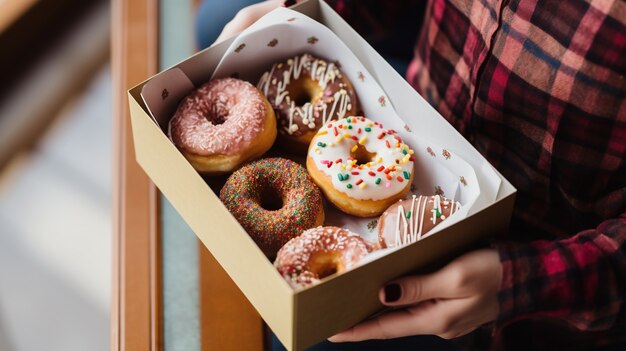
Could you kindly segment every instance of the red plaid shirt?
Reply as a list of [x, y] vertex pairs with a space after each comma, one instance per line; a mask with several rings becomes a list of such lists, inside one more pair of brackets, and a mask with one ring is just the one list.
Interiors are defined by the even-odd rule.
[[[427, 6], [423, 22], [409, 19], [416, 33], [422, 29], [406, 79], [501, 172], [518, 190], [509, 242], [498, 244], [503, 270], [503, 281], [499, 295], [500, 307], [495, 333], [499, 346], [508, 349], [586, 349], [610, 345], [625, 350], [626, 341], [626, 101], [626, 2], [617, 0], [579, 1], [547, 1], [433, 0]], [[397, 31], [419, 5], [410, 1], [328, 1], [359, 31], [379, 42], [388, 36], [401, 45], [403, 34]]]

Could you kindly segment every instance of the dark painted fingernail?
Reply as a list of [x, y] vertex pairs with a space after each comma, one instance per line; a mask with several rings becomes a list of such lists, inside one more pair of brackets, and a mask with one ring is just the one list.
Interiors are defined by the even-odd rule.
[[391, 283], [393, 284], [386, 285], [384, 289], [385, 293], [385, 302], [389, 303], [397, 301], [400, 298], [401, 294], [401, 288], [399, 284]]

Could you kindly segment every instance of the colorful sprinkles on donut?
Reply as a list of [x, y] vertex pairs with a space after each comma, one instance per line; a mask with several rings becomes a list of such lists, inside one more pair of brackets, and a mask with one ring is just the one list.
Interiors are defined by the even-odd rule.
[[348, 117], [348, 118], [328, 123], [321, 128], [314, 138], [309, 154], [319, 170], [331, 177], [333, 185], [336, 189], [346, 193], [351, 197], [364, 200], [379, 200], [393, 195], [403, 190], [410, 179], [414, 168], [414, 152], [401, 138], [394, 130], [386, 130], [381, 123], [370, 120], [364, 117]]
[[220, 198], [228, 209], [268, 257], [273, 257], [283, 244], [292, 238], [299, 235], [305, 230], [321, 224], [324, 217], [321, 192], [313, 182], [304, 168], [295, 162], [281, 158], [267, 158], [249, 164], [234, 172], [228, 179], [220, 193]]

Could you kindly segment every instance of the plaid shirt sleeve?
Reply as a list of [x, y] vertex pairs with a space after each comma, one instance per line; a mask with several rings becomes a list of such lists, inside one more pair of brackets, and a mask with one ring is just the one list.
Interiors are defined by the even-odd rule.
[[424, 26], [407, 77], [408, 81], [498, 169], [511, 181], [518, 191], [510, 232], [510, 242], [499, 245], [503, 272], [503, 281], [499, 297], [501, 309], [495, 332], [520, 320], [564, 320], [580, 330], [594, 331], [623, 329], [626, 318], [626, 78], [626, 1], [478, 1], [473, 2], [434, 0], [429, 3]]
[[597, 228], [583, 231], [570, 238], [552, 241], [535, 241], [524, 244], [507, 243], [498, 247], [501, 258], [503, 273], [503, 280], [499, 294], [500, 312], [497, 325], [501, 327], [520, 319], [542, 317], [556, 318], [566, 321], [577, 329], [591, 331], [608, 329], [617, 324], [619, 318], [624, 318], [623, 314], [626, 286], [626, 212], [618, 218], [604, 221]]

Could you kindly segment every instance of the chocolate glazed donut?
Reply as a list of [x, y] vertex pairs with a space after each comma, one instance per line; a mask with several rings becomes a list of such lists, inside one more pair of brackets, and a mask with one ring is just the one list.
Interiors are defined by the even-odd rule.
[[351, 83], [341, 71], [336, 63], [326, 61], [308, 54], [303, 54], [273, 65], [270, 70], [263, 74], [257, 86], [266, 97], [276, 112], [279, 140], [290, 147], [295, 147], [297, 151], [304, 151], [319, 128], [328, 122], [356, 114], [358, 109], [357, 96]]
[[461, 209], [461, 203], [451, 200], [439, 195], [427, 196], [418, 196], [414, 195], [409, 199], [401, 200], [392, 205], [383, 213], [378, 222], [378, 229], [379, 243], [383, 248], [407, 245], [419, 240], [426, 236], [436, 226]]

